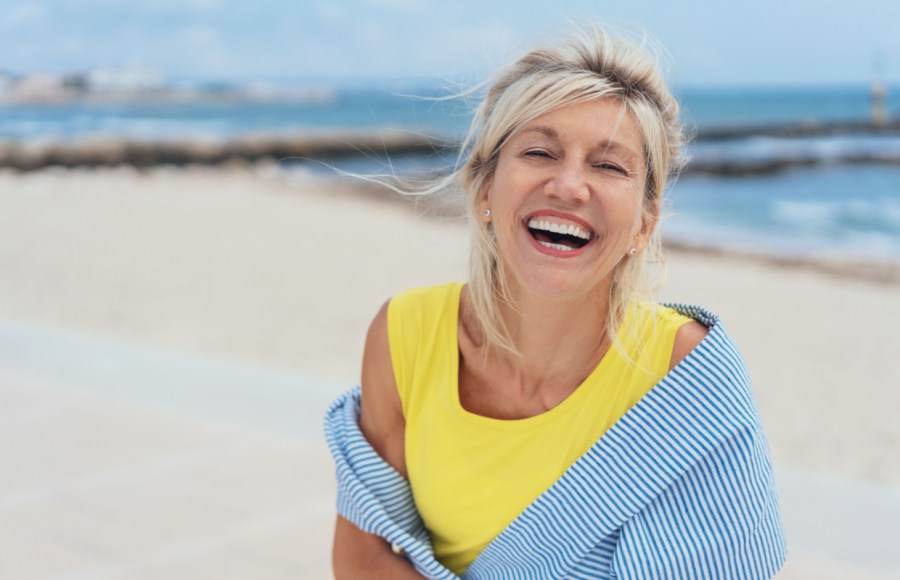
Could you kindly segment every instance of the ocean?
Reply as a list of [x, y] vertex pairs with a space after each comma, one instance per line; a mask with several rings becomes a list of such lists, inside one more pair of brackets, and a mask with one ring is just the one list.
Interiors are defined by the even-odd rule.
[[[861, 121], [869, 118], [869, 87], [750, 88], [686, 88], [679, 91], [686, 124], [696, 129], [699, 138], [689, 146], [688, 155], [696, 162], [736, 163], [794, 158], [807, 161], [776, 172], [751, 175], [716, 175], [687, 172], [671, 187], [663, 232], [669, 240], [691, 245], [795, 257], [807, 256], [900, 263], [900, 165], [879, 160], [900, 158], [900, 133], [885, 134], [859, 133], [797, 137], [745, 135], [715, 141], [702, 139], [703, 133], [734, 127]], [[457, 141], [466, 129], [474, 102], [463, 99], [442, 100], [447, 91], [431, 88], [358, 87], [317, 91], [305, 100], [173, 100], [0, 105], [0, 141], [39, 142], [105, 137], [140, 140], [194, 139], [220, 140], [243, 136], [393, 129]], [[337, 162], [337, 168], [359, 173], [415, 173], [448, 167], [454, 160], [434, 155], [383, 156], [364, 154]], [[314, 163], [282, 162], [286, 174], [297, 171], [329, 172], [329, 168]], [[894, 119], [900, 115], [900, 87], [888, 91], [887, 109]]]

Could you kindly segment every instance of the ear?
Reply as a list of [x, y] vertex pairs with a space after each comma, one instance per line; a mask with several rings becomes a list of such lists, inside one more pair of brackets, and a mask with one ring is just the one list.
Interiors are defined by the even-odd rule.
[[[477, 205], [480, 214], [484, 215], [485, 210], [491, 210], [491, 204], [490, 196], [492, 181], [489, 177], [483, 184], [478, 193], [478, 205]], [[485, 221], [490, 221], [489, 216]]]
[[648, 205], [641, 218], [640, 228], [635, 237], [633, 247], [641, 251], [648, 245], [651, 239], [659, 220], [660, 212], [660, 201], [656, 199]]

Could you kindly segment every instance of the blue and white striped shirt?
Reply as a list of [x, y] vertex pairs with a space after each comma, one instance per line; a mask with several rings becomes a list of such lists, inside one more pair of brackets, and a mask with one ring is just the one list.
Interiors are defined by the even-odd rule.
[[[666, 579], [756, 579], [772, 577], [785, 561], [785, 543], [772, 476], [771, 460], [742, 359], [718, 318], [701, 308], [673, 305], [675, 309], [711, 328], [707, 337], [538, 498], [487, 546], [462, 577], [466, 579], [631, 578]], [[362, 529], [402, 548], [417, 570], [429, 578], [448, 579], [457, 577], [435, 559], [427, 532], [417, 512], [408, 483], [371, 448], [359, 428], [360, 392], [358, 386], [334, 402], [325, 419], [326, 437], [337, 465], [339, 513]]]

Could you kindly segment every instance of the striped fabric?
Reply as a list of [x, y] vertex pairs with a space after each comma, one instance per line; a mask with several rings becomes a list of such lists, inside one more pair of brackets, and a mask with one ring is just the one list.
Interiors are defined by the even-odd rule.
[[[743, 361], [717, 317], [697, 307], [671, 306], [711, 328], [707, 337], [489, 545], [462, 576], [466, 579], [633, 578], [662, 579], [753, 579], [773, 577], [785, 559], [785, 546], [766, 439], [761, 427]], [[326, 437], [337, 466], [338, 512], [364, 530], [402, 548], [415, 567], [428, 578], [456, 578], [436, 560], [407, 481], [376, 454], [359, 430], [360, 390], [357, 386], [337, 400], [326, 414]]]

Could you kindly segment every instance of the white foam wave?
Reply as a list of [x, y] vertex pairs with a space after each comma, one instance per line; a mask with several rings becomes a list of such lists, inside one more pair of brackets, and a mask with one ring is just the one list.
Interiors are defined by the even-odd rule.
[[857, 199], [838, 201], [777, 201], [772, 204], [772, 217], [781, 224], [806, 230], [840, 230], [840, 232], [867, 232], [885, 234], [900, 237], [900, 202], [885, 202], [881, 200], [864, 200]]
[[690, 149], [691, 159], [700, 162], [747, 162], [792, 159], [811, 159], [827, 162], [849, 157], [891, 158], [900, 156], [900, 136], [892, 135], [844, 135], [807, 138], [752, 137], [721, 142], [695, 142]]

